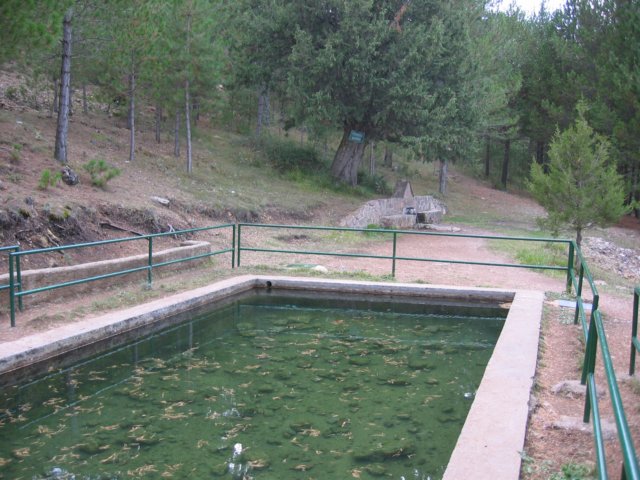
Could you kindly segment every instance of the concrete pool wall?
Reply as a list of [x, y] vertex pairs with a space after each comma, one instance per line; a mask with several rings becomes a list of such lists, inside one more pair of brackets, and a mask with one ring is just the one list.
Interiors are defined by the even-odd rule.
[[528, 402], [535, 372], [539, 334], [544, 296], [542, 292], [393, 283], [357, 282], [342, 280], [251, 275], [238, 277], [127, 309], [67, 325], [1, 345], [0, 362], [0, 375], [37, 364], [46, 364], [52, 359], [126, 333], [137, 335], [140, 329], [149, 329], [170, 316], [175, 324], [195, 309], [216, 302], [221, 302], [243, 292], [258, 288], [393, 296], [400, 300], [404, 297], [496, 304], [511, 304], [505, 323], [474, 400], [444, 476], [446, 480], [473, 478], [499, 480], [518, 479], [528, 416]]

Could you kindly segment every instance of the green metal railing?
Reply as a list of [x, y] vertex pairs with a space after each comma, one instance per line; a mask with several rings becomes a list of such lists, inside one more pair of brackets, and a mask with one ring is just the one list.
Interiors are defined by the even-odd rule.
[[[241, 266], [241, 252], [258, 252], [281, 253], [326, 256], [367, 258], [378, 259], [387, 259], [391, 261], [391, 276], [395, 277], [397, 261], [414, 261], [483, 266], [492, 266], [522, 268], [567, 271], [567, 288], [569, 288], [571, 280], [569, 274], [573, 267], [573, 245], [570, 240], [526, 237], [516, 237], [428, 232], [422, 232], [401, 230], [348, 228], [334, 227], [255, 224], [254, 224], [240, 223], [238, 229], [237, 266]], [[455, 260], [451, 259], [440, 259], [416, 256], [408, 256], [398, 255], [398, 238], [402, 235], [460, 238], [471, 238], [497, 240], [565, 244], [569, 247], [567, 266], [519, 264]], [[261, 247], [248, 247], [242, 246], [242, 228], [307, 230], [333, 232], [353, 232], [388, 235], [392, 242], [392, 251], [390, 255], [373, 255], [365, 253], [342, 253], [338, 252], [291, 249], [281, 249]]]
[[[7, 253], [7, 260], [9, 264], [9, 270], [11, 270], [10, 266], [11, 262], [11, 258], [10, 255], [12, 252], [16, 252], [20, 251], [20, 247], [17, 245], [13, 245], [15, 246], [10, 246], [0, 247], [0, 253]], [[19, 261], [18, 260], [16, 271], [16, 282], [19, 286], [21, 283], [21, 274]], [[10, 290], [10, 282], [6, 284], [0, 284], [0, 291], [5, 290]], [[21, 300], [19, 300], [20, 304], [20, 308], [22, 308]]]
[[638, 318], [639, 306], [640, 290], [640, 286], [637, 286], [634, 290], [634, 302], [633, 306], [632, 329], [631, 347], [630, 360], [629, 375], [634, 375], [635, 370], [636, 351], [640, 351], [640, 342], [637, 337], [638, 329]]
[[[177, 263], [190, 261], [227, 253], [231, 253], [231, 267], [235, 268], [235, 256], [236, 228], [235, 224], [220, 225], [169, 232], [93, 242], [25, 251], [15, 251], [9, 253], [9, 271], [10, 313], [11, 326], [15, 327], [15, 298], [21, 300], [24, 296], [85, 283], [143, 271], [147, 271], [147, 283], [151, 286], [153, 279], [153, 269]], [[147, 265], [126, 269], [45, 286], [28, 290], [23, 290], [20, 275], [20, 257], [85, 248], [118, 243], [132, 242], [146, 241], [148, 245]], [[157, 263], [153, 263], [153, 241], [158, 237], [175, 236], [219, 229], [232, 229], [231, 246], [220, 250]]]
[[[596, 451], [596, 459], [599, 478], [604, 480], [608, 478], [605, 454], [605, 448], [598, 402], [597, 387], [595, 377], [595, 369], [597, 353], [599, 342], [602, 361], [607, 382], [623, 460], [621, 476], [622, 480], [640, 480], [640, 470], [633, 441], [627, 421], [605, 332], [601, 314], [599, 308], [599, 295], [591, 274], [582, 253], [578, 247], [574, 246], [577, 259], [577, 273], [573, 268], [570, 272], [572, 284], [576, 293], [576, 305], [574, 323], [580, 322], [586, 342], [585, 354], [581, 382], [587, 386], [583, 421], [587, 424], [593, 418], [593, 428]], [[588, 320], [583, 295], [583, 284], [585, 277], [589, 285], [592, 299], [591, 313]]]

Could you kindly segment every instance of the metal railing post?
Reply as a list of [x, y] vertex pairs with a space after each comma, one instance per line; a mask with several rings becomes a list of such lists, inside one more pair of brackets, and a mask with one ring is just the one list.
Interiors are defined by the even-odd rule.
[[567, 270], [567, 274], [566, 285], [567, 293], [570, 293], [572, 288], [572, 273], [574, 265], [574, 258], [575, 254], [573, 241], [569, 245], [568, 261]]
[[[17, 284], [17, 288], [18, 292], [22, 292], [22, 279], [21, 274], [20, 257], [18, 254], [15, 258], [15, 264]], [[18, 298], [18, 307], [20, 311], [23, 311], [23, 299], [21, 295]], [[16, 252], [21, 251], [19, 246]]]
[[[583, 369], [582, 373], [581, 382], [583, 385], [586, 383], [588, 374], [593, 374], [595, 370], [595, 362], [597, 354], [597, 332], [592, 312], [591, 320], [589, 326]], [[585, 414], [585, 419], [589, 416]], [[587, 396], [587, 402], [589, 397]]]
[[395, 278], [396, 266], [396, 261], [397, 241], [397, 234], [394, 230], [393, 235], [393, 244], [392, 265], [392, 277]]
[[9, 292], [10, 314], [10, 323], [11, 327], [15, 327], [15, 283], [14, 274], [13, 253], [9, 253]]
[[238, 224], [237, 245], [237, 260], [236, 264], [239, 268], [241, 264], [241, 230], [242, 224]]
[[630, 358], [630, 362], [629, 375], [634, 375], [635, 371], [636, 347], [637, 338], [638, 322], [638, 314], [640, 293], [640, 289], [636, 288], [634, 291], [634, 295], [632, 327], [631, 349]]
[[148, 259], [147, 280], [148, 286], [151, 287], [153, 278], [152, 279], [153, 257], [153, 237], [149, 236], [148, 239]]
[[593, 333], [590, 325], [589, 338], [587, 342], [587, 349], [585, 353], [585, 357], [581, 382], [583, 385], [586, 384], [587, 388], [585, 396], [585, 403], [583, 415], [583, 423], [589, 423], [591, 412], [591, 408], [592, 406], [590, 393], [596, 393], [591, 391], [591, 382], [587, 382], [589, 375], [593, 375], [595, 368], [595, 360], [596, 354], [592, 351], [594, 347], [597, 348], [597, 339], [592, 341], [592, 337], [596, 337], [595, 327], [593, 324]]
[[579, 267], [579, 273], [578, 288], [576, 294], [576, 308], [574, 318], [574, 324], [578, 324], [579, 314], [579, 310], [578, 299], [582, 299], [582, 292], [583, 280], [584, 268], [581, 260]]
[[235, 260], [236, 252], [236, 224], [232, 224], [232, 243], [231, 247], [232, 251], [231, 260], [231, 268], [235, 270], [235, 264], [236, 258]]

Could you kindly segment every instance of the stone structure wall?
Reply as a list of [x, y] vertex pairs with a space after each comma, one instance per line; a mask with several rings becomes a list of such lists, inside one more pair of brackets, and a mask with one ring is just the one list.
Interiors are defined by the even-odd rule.
[[[351, 228], [365, 228], [370, 225], [378, 225], [390, 228], [412, 228], [416, 222], [417, 213], [428, 213], [427, 218], [431, 219], [431, 223], [436, 223], [446, 212], [446, 208], [444, 204], [437, 199], [431, 196], [404, 196], [370, 201], [343, 219], [339, 225]], [[416, 213], [409, 215], [404, 214], [405, 208], [412, 207]]]

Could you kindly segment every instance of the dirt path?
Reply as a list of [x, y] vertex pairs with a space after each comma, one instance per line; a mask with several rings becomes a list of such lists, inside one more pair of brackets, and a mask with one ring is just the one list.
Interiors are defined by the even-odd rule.
[[[559, 277], [556, 279], [530, 270], [519, 268], [412, 261], [398, 261], [396, 268], [396, 280], [403, 282], [421, 282], [433, 284], [445, 284], [449, 285], [506, 288], [522, 288], [545, 291], [563, 291], [565, 279]], [[438, 260], [465, 261], [495, 263], [513, 263], [513, 260], [492, 250], [485, 239], [460, 237], [406, 235], [398, 238], [396, 255], [408, 257], [425, 257]], [[339, 258], [325, 259], [322, 264], [333, 270], [343, 272], [362, 270], [375, 275], [387, 275], [391, 273], [391, 261], [386, 259]], [[370, 252], [375, 255], [392, 255], [392, 243], [374, 245]]]

